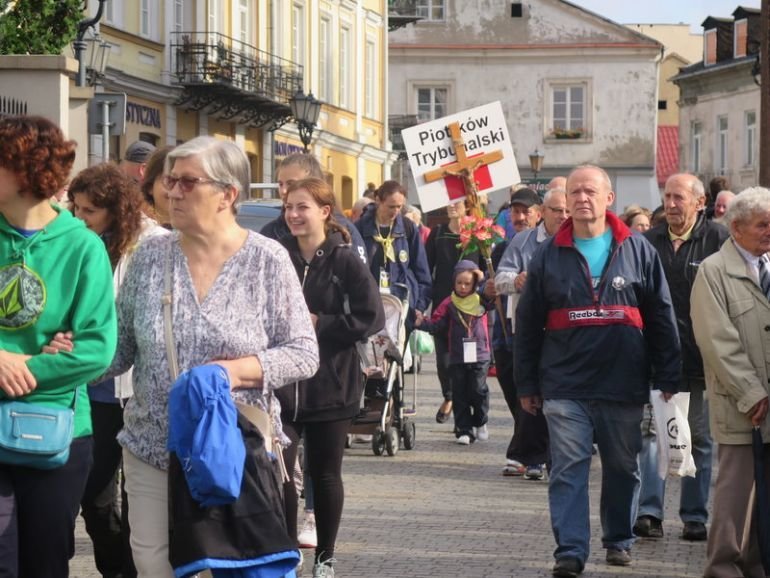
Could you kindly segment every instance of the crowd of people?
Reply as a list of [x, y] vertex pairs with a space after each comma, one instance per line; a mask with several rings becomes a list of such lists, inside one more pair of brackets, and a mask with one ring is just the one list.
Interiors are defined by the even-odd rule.
[[[665, 482], [657, 474], [659, 456], [649, 391], [660, 390], [665, 400], [687, 391], [695, 477], [681, 478], [681, 539], [708, 542], [704, 577], [766, 576], [758, 553], [753, 484], [752, 431], [760, 429], [770, 478], [770, 425], [768, 414], [770, 351], [770, 191], [755, 186], [733, 195], [723, 178], [705, 185], [694, 175], [679, 173], [668, 178], [656, 211], [633, 205], [616, 217], [611, 177], [599, 166], [582, 165], [550, 182], [544, 195], [517, 185], [496, 219], [507, 233], [492, 253], [493, 276], [480, 255], [460, 249], [460, 221], [470, 210], [464, 200], [448, 206], [442, 223], [429, 228], [399, 182], [370, 183], [361, 199], [344, 215], [318, 161], [310, 154], [288, 155], [276, 169], [283, 210], [259, 234], [240, 227], [236, 208], [252, 182], [248, 158], [235, 143], [205, 136], [162, 150], [143, 142], [131, 144], [120, 163], [91, 166], [70, 178], [76, 147], [47, 119], [23, 116], [0, 118], [0, 326], [0, 405], [17, 401], [71, 411], [74, 421], [66, 463], [45, 470], [0, 458], [0, 566], [8, 576], [67, 577], [77, 515], [81, 511], [101, 576], [160, 578], [216, 558], [227, 567], [260, 567], [269, 576], [291, 575], [302, 566], [299, 548], [313, 547], [313, 578], [333, 577], [337, 536], [343, 517], [342, 461], [349, 429], [360, 410], [363, 383], [356, 344], [384, 328], [381, 292], [393, 293], [408, 304], [407, 333], [419, 329], [434, 334], [440, 403], [434, 420], [450, 425], [459, 446], [487, 441], [490, 392], [487, 381], [493, 367], [514, 424], [501, 473], [547, 482], [555, 549], [554, 577], [581, 575], [590, 552], [588, 481], [593, 455], [600, 456], [602, 545], [609, 566], [629, 566], [635, 539], [663, 537]], [[189, 508], [187, 465], [167, 445], [177, 421], [168, 417], [171, 384], [213, 365], [245, 441], [245, 481], [240, 497], [205, 508]], [[708, 509], [715, 441], [719, 466], [711, 513]], [[262, 462], [270, 464], [271, 476], [247, 476]], [[298, 513], [303, 490], [305, 520], [300, 528]]]

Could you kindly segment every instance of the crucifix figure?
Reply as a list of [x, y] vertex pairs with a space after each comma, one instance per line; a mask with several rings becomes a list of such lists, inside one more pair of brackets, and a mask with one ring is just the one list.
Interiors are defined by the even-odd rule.
[[[484, 212], [479, 202], [478, 195], [478, 184], [475, 178], [475, 171], [482, 167], [486, 166], [503, 159], [503, 152], [499, 150], [486, 153], [474, 158], [468, 158], [459, 123], [455, 122], [448, 125], [456, 157], [456, 161], [448, 165], [425, 173], [423, 177], [427, 183], [433, 182], [448, 176], [458, 177], [462, 179], [469, 207], [470, 214], [477, 219], [485, 218]], [[480, 251], [485, 260], [489, 280], [493, 279], [495, 274], [491, 259], [491, 254], [488, 248]], [[497, 311], [501, 320], [505, 319], [505, 314], [499, 296], [495, 298]], [[504, 333], [507, 333], [505, 323], [501, 323]]]
[[457, 161], [446, 166], [425, 173], [423, 177], [427, 184], [449, 176], [454, 176], [462, 179], [472, 215], [479, 218], [483, 217], [478, 198], [478, 185], [474, 176], [475, 171], [482, 167], [504, 159], [502, 151], [493, 151], [474, 158], [468, 158], [461, 132], [459, 123], [455, 122], [448, 125]]

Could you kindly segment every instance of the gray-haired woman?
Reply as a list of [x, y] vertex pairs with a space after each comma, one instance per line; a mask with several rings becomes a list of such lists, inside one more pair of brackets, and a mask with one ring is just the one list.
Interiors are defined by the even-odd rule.
[[120, 345], [109, 373], [119, 374], [134, 364], [134, 395], [125, 408], [125, 426], [117, 438], [123, 447], [126, 485], [130, 507], [131, 545], [139, 576], [159, 578], [173, 575], [168, 559], [167, 441], [168, 427], [167, 405], [171, 380], [164, 335], [163, 306], [165, 263], [170, 254], [173, 330], [180, 372], [213, 361], [223, 366], [229, 375], [233, 399], [269, 410], [280, 438], [287, 441], [280, 430], [280, 408], [274, 403], [268, 407], [265, 396], [273, 389], [314, 375], [319, 363], [315, 334], [296, 275], [284, 249], [276, 243], [240, 227], [234, 219], [239, 195], [248, 190], [250, 175], [248, 157], [232, 142], [199, 136], [168, 153], [164, 179], [169, 198], [169, 215], [175, 233], [147, 241], [136, 253], [118, 299]]
[[691, 315], [696, 341], [703, 357], [712, 436], [719, 445], [718, 454], [719, 466], [713, 501], [713, 514], [707, 549], [707, 564], [703, 575], [708, 578], [764, 577], [757, 545], [756, 520], [751, 520], [753, 514], [752, 493], [754, 484], [752, 446], [752, 428], [759, 427], [763, 436], [766, 476], [770, 477], [770, 421], [767, 417], [770, 392], [770, 344], [767, 337], [770, 326], [770, 263], [767, 258], [770, 247], [770, 189], [755, 187], [744, 190], [730, 202], [725, 217], [731, 236], [719, 250], [700, 264], [691, 297]]

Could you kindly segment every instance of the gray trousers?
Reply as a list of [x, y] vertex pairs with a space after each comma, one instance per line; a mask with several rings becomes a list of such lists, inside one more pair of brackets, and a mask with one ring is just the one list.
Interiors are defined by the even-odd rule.
[[[734, 578], [743, 576], [749, 578], [764, 578], [765, 574], [761, 564], [759, 554], [753, 496], [754, 480], [754, 463], [751, 445], [726, 445], [720, 444], [718, 448], [718, 462], [719, 466], [713, 499], [713, 513], [707, 548], [707, 562], [704, 572], [704, 578]], [[770, 480], [770, 444], [765, 443], [764, 448], [765, 478]]]

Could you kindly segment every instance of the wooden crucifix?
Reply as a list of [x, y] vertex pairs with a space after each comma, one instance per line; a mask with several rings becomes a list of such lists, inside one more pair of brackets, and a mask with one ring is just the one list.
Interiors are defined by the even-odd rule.
[[[456, 162], [425, 173], [423, 177], [427, 183], [433, 182], [449, 176], [461, 177], [463, 183], [471, 215], [476, 218], [481, 219], [485, 217], [484, 211], [479, 203], [478, 192], [478, 184], [475, 179], [475, 171], [482, 167], [486, 166], [503, 159], [503, 152], [499, 150], [486, 153], [474, 158], [467, 158], [465, 145], [462, 136], [459, 122], [452, 122], [448, 127], [456, 157]], [[488, 279], [494, 279], [495, 274], [491, 259], [491, 252], [487, 248], [481, 252], [486, 264]], [[505, 321], [505, 313], [499, 295], [495, 299], [496, 309], [501, 321], [501, 325], [507, 338], [507, 331]]]
[[428, 183], [442, 179], [448, 176], [454, 176], [462, 179], [472, 215], [479, 218], [484, 217], [478, 198], [478, 185], [474, 176], [475, 170], [503, 159], [503, 152], [498, 150], [486, 153], [478, 157], [468, 158], [459, 123], [455, 121], [448, 126], [457, 160], [453, 163], [428, 172], [423, 175], [424, 180]]

